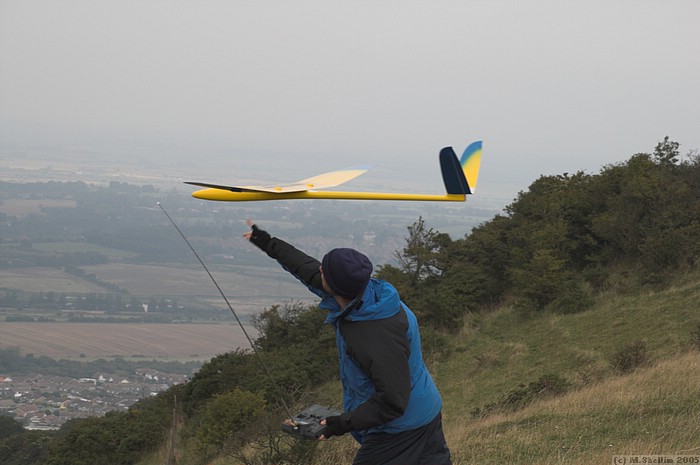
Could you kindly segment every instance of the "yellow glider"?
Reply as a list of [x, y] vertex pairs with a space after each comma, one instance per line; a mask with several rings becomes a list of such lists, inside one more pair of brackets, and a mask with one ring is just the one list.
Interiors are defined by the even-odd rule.
[[369, 192], [328, 191], [318, 190], [337, 186], [353, 179], [367, 171], [367, 167], [355, 167], [326, 173], [289, 184], [266, 186], [228, 186], [196, 182], [185, 183], [206, 188], [191, 193], [193, 197], [205, 200], [222, 201], [252, 201], [298, 199], [380, 200], [435, 201], [466, 201], [466, 194], [473, 194], [477, 183], [482, 151], [482, 141], [476, 141], [469, 145], [459, 160], [452, 147], [443, 148], [440, 152], [439, 157], [442, 175], [447, 193], [442, 195], [436, 194], [424, 194]]

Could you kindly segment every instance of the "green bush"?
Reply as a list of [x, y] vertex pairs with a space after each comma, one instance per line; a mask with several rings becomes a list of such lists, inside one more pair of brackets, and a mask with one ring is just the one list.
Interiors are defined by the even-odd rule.
[[559, 314], [569, 314], [581, 312], [587, 310], [594, 304], [595, 300], [588, 286], [582, 281], [572, 280], [566, 283], [565, 288], [560, 296], [550, 303], [547, 308], [552, 311]]
[[201, 453], [206, 456], [210, 456], [225, 451], [230, 454], [241, 449], [249, 440], [244, 431], [256, 422], [257, 418], [265, 412], [266, 404], [261, 394], [241, 390], [237, 388], [232, 391], [213, 397], [207, 404], [196, 435]]
[[430, 326], [423, 326], [420, 331], [423, 356], [426, 362], [443, 360], [449, 357], [453, 351], [453, 348], [448, 337], [447, 337], [441, 332]]
[[521, 385], [507, 393], [505, 397], [500, 403], [501, 408], [505, 410], [517, 410], [537, 399], [560, 395], [567, 391], [570, 387], [570, 383], [560, 376], [552, 374], [545, 374], [536, 381], [532, 382], [527, 385]]
[[649, 358], [646, 341], [641, 340], [637, 340], [620, 348], [611, 358], [611, 364], [614, 370], [619, 374], [625, 374], [630, 373], [636, 369], [647, 364], [649, 360]]
[[24, 431], [23, 427], [21, 423], [8, 416], [0, 415], [0, 440], [7, 438], [14, 435], [23, 433]]

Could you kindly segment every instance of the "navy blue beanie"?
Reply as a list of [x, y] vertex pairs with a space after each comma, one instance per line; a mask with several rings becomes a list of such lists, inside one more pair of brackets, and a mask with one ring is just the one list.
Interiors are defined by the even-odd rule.
[[346, 298], [351, 299], [355, 298], [364, 290], [370, 279], [373, 267], [367, 256], [351, 248], [336, 248], [327, 253], [323, 258], [322, 262], [323, 274], [327, 284], [334, 293]]

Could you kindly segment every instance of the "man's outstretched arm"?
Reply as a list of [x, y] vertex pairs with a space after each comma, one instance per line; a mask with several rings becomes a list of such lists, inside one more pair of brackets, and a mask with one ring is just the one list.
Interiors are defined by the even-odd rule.
[[321, 280], [320, 267], [321, 263], [316, 259], [295, 248], [294, 246], [276, 237], [274, 237], [254, 224], [252, 220], [248, 219], [246, 223], [252, 229], [242, 235], [247, 239], [263, 251], [270, 257], [278, 261], [282, 267], [296, 277], [311, 289], [319, 291], [323, 289]]

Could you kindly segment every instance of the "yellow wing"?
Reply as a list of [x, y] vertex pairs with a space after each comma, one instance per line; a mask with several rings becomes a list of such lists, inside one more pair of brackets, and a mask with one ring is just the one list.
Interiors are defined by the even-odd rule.
[[369, 170], [369, 167], [360, 166], [348, 168], [325, 173], [298, 181], [292, 183], [266, 186], [229, 186], [195, 182], [185, 182], [188, 184], [210, 188], [228, 190], [234, 192], [253, 192], [282, 193], [301, 192], [311, 190], [328, 188], [337, 186], [349, 181], [363, 174]]
[[294, 192], [335, 187], [351, 180], [363, 174], [368, 171], [369, 167], [354, 167], [325, 173], [298, 181], [293, 183], [274, 186], [247, 186], [246, 190], [255, 191], [275, 193]]

